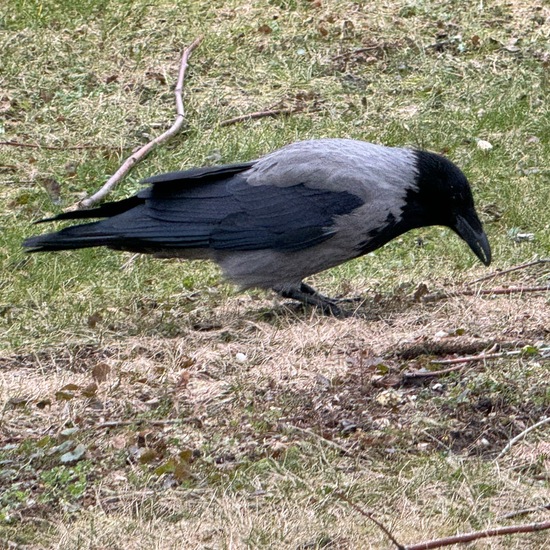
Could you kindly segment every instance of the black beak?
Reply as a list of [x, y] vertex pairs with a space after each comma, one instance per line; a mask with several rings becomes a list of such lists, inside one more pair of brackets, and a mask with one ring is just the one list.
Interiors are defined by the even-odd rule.
[[474, 212], [473, 216], [468, 216], [468, 218], [458, 215], [456, 217], [456, 224], [453, 228], [458, 235], [468, 244], [471, 249], [484, 265], [488, 266], [491, 262], [491, 249], [488, 239], [476, 214]]

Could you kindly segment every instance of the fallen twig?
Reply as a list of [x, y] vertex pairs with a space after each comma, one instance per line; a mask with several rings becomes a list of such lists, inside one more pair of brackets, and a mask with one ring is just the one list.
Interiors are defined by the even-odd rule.
[[501, 527], [466, 533], [412, 544], [413, 545], [403, 545], [399, 543], [390, 531], [370, 513], [364, 510], [357, 505], [346, 496], [338, 492], [334, 492], [333, 495], [349, 504], [356, 511], [377, 525], [393, 543], [398, 550], [429, 550], [457, 544], [464, 544], [481, 539], [519, 533], [535, 532], [550, 529], [550, 521]]
[[508, 295], [508, 294], [537, 292], [550, 291], [550, 285], [545, 286], [525, 287], [517, 287], [501, 288], [481, 290], [466, 290], [446, 292], [436, 292], [425, 295], [420, 299], [424, 302], [433, 302], [447, 298], [462, 296], [494, 295]]
[[[402, 378], [406, 381], [409, 380], [422, 379], [442, 376], [452, 372], [459, 371], [464, 368], [465, 363], [516, 355], [520, 355], [525, 353], [523, 349], [517, 350], [494, 353], [492, 352], [499, 346], [496, 344], [489, 350], [479, 354], [449, 359], [435, 360], [430, 361], [431, 364], [440, 365], [453, 365], [455, 366], [440, 370], [404, 373]], [[538, 353], [550, 352], [550, 348], [545, 347], [538, 349]]]
[[483, 277], [479, 278], [467, 283], [466, 282], [467, 286], [471, 285], [491, 279], [496, 277], [530, 267], [532, 266], [550, 262], [550, 258], [545, 258], [541, 259], [538, 259], [534, 261], [528, 262], [508, 269], [497, 271]]
[[380, 49], [380, 45], [370, 45], [372, 46], [358, 48], [333, 56], [333, 61], [336, 61], [340, 59], [348, 58], [352, 56], [371, 51], [375, 51]]
[[[508, 356], [520, 355], [524, 353], [524, 350], [514, 350], [512, 351], [493, 353], [491, 351], [474, 356], [458, 357], [458, 358], [439, 360], [434, 360], [430, 362], [433, 364], [445, 365], [448, 364], [455, 364], [497, 358]], [[550, 351], [550, 348], [545, 347], [538, 349], [539, 353]]]
[[370, 513], [364, 510], [356, 504], [344, 494], [339, 492], [332, 493], [338, 498], [346, 503], [357, 512], [367, 518], [380, 528], [385, 534], [399, 550], [408, 550], [405, 546], [399, 543], [390, 531], [379, 521]]
[[480, 353], [486, 353], [496, 345], [501, 349], [520, 348], [532, 344], [526, 341], [511, 341], [497, 342], [494, 340], [466, 340], [462, 339], [434, 340], [429, 340], [410, 345], [396, 351], [393, 349], [391, 354], [401, 359], [410, 360], [424, 355], [443, 356], [455, 354], [462, 355], [472, 355]]
[[508, 443], [495, 459], [498, 460], [504, 456], [512, 447], [516, 443], [528, 434], [538, 428], [546, 424], [550, 423], [550, 417], [546, 417], [523, 431], [510, 440]]
[[219, 125], [223, 127], [238, 123], [249, 120], [262, 118], [267, 117], [273, 117], [283, 115], [290, 115], [304, 110], [304, 107], [298, 107], [294, 108], [288, 108], [268, 110], [255, 112], [242, 115], [238, 116], [222, 121]]
[[24, 143], [15, 141], [8, 140], [10, 141], [0, 141], [0, 146], [9, 146], [25, 148], [31, 148], [51, 150], [74, 150], [97, 149], [116, 149], [120, 147], [111, 147], [102, 145], [86, 144], [71, 146], [59, 146], [39, 144]]
[[404, 550], [429, 550], [457, 544], [463, 544], [481, 539], [518, 533], [535, 532], [550, 529], [550, 520], [544, 522], [507, 526], [479, 531], [471, 532], [429, 541], [401, 547]]
[[[125, 501], [134, 500], [141, 498], [147, 498], [153, 496], [158, 495], [158, 490], [142, 490], [140, 491], [135, 491], [111, 492], [112, 494], [104, 496], [100, 495], [98, 501], [101, 505], [106, 504], [112, 504], [120, 501], [127, 500]], [[205, 494], [206, 490], [201, 488], [195, 488], [188, 490], [182, 490], [172, 489], [171, 494], [174, 495], [178, 495], [186, 499], [200, 496]]]
[[135, 262], [135, 261], [140, 255], [136, 253], [131, 256], [120, 268], [121, 271], [126, 269]]
[[318, 434], [311, 430], [306, 428], [302, 428], [294, 425], [286, 424], [283, 426], [287, 429], [297, 431], [304, 434], [308, 435], [322, 441], [325, 444], [338, 450], [346, 455], [350, 455], [350, 450]]
[[540, 511], [546, 510], [550, 510], [550, 503], [548, 503], [543, 505], [530, 508], [523, 509], [510, 512], [496, 518], [498, 520], [508, 519], [520, 516], [526, 515]]
[[96, 425], [91, 427], [96, 429], [100, 429], [117, 427], [133, 425], [140, 424], [145, 424], [153, 426], [160, 426], [177, 424], [182, 421], [178, 419], [156, 420], [136, 419], [137, 420], [113, 421], [107, 421]]
[[403, 373], [403, 380], [408, 381], [443, 376], [452, 372], [458, 371], [462, 370], [465, 366], [464, 364], [460, 364], [449, 368], [440, 370], [432, 371], [408, 372]]
[[80, 202], [79, 206], [83, 208], [88, 208], [106, 196], [116, 185], [132, 168], [135, 164], [139, 162], [153, 149], [160, 144], [165, 142], [177, 134], [182, 128], [184, 121], [184, 109], [182, 96], [183, 84], [189, 56], [202, 40], [202, 36], [196, 39], [183, 51], [177, 83], [174, 91], [176, 100], [176, 109], [177, 115], [174, 124], [165, 132], [142, 147], [136, 152], [132, 154], [96, 193]]

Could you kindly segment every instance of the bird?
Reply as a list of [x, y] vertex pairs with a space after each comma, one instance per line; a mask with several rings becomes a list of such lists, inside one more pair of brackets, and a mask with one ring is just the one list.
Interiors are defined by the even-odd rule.
[[387, 146], [345, 138], [323, 138], [294, 142], [250, 162], [202, 167], [156, 175], [143, 181], [147, 185], [134, 196], [91, 209], [66, 212], [35, 223], [65, 220], [99, 219], [88, 223], [70, 226], [55, 232], [27, 238], [22, 245], [31, 252], [39, 252], [101, 247], [168, 258], [213, 260], [219, 265], [225, 278], [244, 289], [254, 288], [271, 289], [282, 296], [336, 315], [342, 314], [337, 300], [324, 296], [304, 282], [305, 278], [376, 250], [409, 230], [434, 225], [447, 226], [463, 239], [483, 264], [490, 265], [492, 249], [475, 208], [471, 187], [465, 175], [452, 161], [436, 153], [419, 149]]

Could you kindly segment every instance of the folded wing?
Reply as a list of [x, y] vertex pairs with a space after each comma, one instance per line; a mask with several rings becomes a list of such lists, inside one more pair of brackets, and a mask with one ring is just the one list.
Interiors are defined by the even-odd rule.
[[34, 251], [67, 249], [100, 246], [126, 250], [153, 252], [157, 249], [165, 252], [173, 250], [175, 255], [183, 249], [199, 249], [244, 251], [268, 249], [283, 251], [297, 251], [320, 243], [333, 236], [335, 220], [338, 216], [347, 214], [362, 205], [362, 199], [349, 192], [318, 189], [300, 182], [282, 187], [268, 184], [252, 185], [248, 184], [246, 172], [253, 162], [165, 174], [146, 180], [153, 185], [126, 200], [105, 204], [93, 210], [71, 212], [59, 215], [53, 220], [105, 217], [101, 221], [69, 227], [55, 233], [29, 238], [24, 245]]

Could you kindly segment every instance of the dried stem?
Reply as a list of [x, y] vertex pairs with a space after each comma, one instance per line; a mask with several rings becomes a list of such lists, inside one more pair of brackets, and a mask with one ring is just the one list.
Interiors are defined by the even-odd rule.
[[101, 149], [120, 149], [120, 147], [111, 147], [102, 145], [86, 144], [71, 146], [59, 146], [38, 144], [24, 143], [10, 140], [8, 141], [0, 141], [0, 146], [8, 146], [24, 148], [30, 148], [52, 150], [78, 150]]
[[535, 532], [550, 529], [550, 521], [535, 523], [515, 525], [489, 529], [456, 535], [407, 545], [400, 544], [389, 530], [370, 513], [364, 510], [357, 505], [346, 496], [339, 492], [333, 492], [334, 495], [348, 504], [356, 511], [377, 525], [393, 543], [398, 550], [429, 550], [457, 544], [464, 544], [481, 539], [519, 533]]
[[460, 364], [449, 368], [435, 371], [431, 371], [413, 372], [403, 374], [403, 380], [407, 381], [431, 378], [443, 376], [452, 372], [458, 371], [462, 370], [465, 366], [464, 364]]
[[472, 532], [414, 544], [403, 547], [403, 550], [429, 550], [457, 544], [463, 544], [480, 539], [519, 533], [535, 532], [550, 529], [550, 520], [544, 522], [527, 524], [515, 525]]
[[539, 506], [512, 511], [496, 518], [499, 520], [514, 518], [520, 516], [526, 515], [540, 511], [546, 510], [550, 510], [550, 503]]
[[[445, 375], [449, 373], [462, 370], [465, 366], [464, 363], [480, 361], [508, 356], [521, 355], [525, 350], [516, 350], [504, 352], [493, 353], [499, 344], [495, 344], [490, 350], [476, 355], [439, 360], [434, 360], [430, 361], [431, 364], [440, 365], [455, 365], [445, 369], [433, 371], [428, 371], [405, 373], [402, 375], [404, 380], [411, 380], [431, 378]], [[545, 347], [537, 350], [541, 353], [550, 351], [550, 348]]]
[[484, 353], [474, 356], [458, 357], [458, 358], [438, 360], [433, 360], [429, 363], [439, 365], [460, 364], [470, 362], [480, 361], [488, 359], [503, 357], [503, 356], [520, 354], [523, 352], [520, 350], [516, 350], [512, 352], [488, 353]]
[[550, 285], [545, 286], [525, 287], [519, 287], [501, 288], [481, 290], [464, 290], [448, 292], [437, 292], [426, 295], [422, 297], [422, 302], [434, 302], [442, 299], [460, 296], [496, 295], [506, 295], [518, 293], [522, 294], [525, 293], [550, 291]]
[[255, 112], [242, 115], [231, 118], [220, 122], [220, 126], [223, 127], [231, 125], [249, 120], [262, 118], [267, 117], [273, 117], [283, 115], [290, 115], [304, 110], [304, 107], [298, 107], [294, 108], [288, 108], [268, 110]]
[[550, 417], [546, 417], [523, 431], [510, 440], [509, 442], [499, 454], [496, 458], [497, 461], [504, 456], [512, 447], [516, 443], [528, 434], [538, 428], [549, 423], [550, 423]]
[[357, 512], [367, 518], [380, 528], [396, 547], [399, 550], [407, 550], [407, 548], [398, 542], [391, 532], [379, 521], [370, 513], [364, 510], [356, 504], [350, 499], [345, 495], [339, 492], [332, 493], [338, 498], [346, 503]]
[[80, 202], [79, 207], [86, 208], [92, 206], [107, 195], [117, 184], [132, 168], [135, 164], [139, 162], [152, 150], [158, 145], [167, 141], [176, 135], [182, 128], [184, 121], [184, 109], [182, 95], [183, 86], [185, 74], [188, 64], [188, 58], [195, 48], [199, 45], [202, 40], [202, 36], [196, 39], [183, 51], [178, 78], [175, 90], [176, 106], [177, 117], [171, 128], [142, 147], [138, 151], [131, 155], [109, 179], [100, 190], [90, 197], [85, 199]]
[[152, 426], [159, 426], [172, 425], [176, 424], [181, 423], [181, 420], [174, 419], [158, 420], [151, 420], [137, 419], [135, 420], [107, 421], [96, 425], [91, 427], [98, 429], [102, 429], [118, 427], [125, 426], [130, 426], [142, 424], [146, 424]]
[[[474, 361], [478, 361], [509, 356], [520, 355], [525, 352], [522, 350], [514, 350], [512, 351], [493, 353], [490, 351], [474, 356], [460, 357], [451, 359], [439, 360], [434, 360], [430, 362], [433, 364], [437, 364], [442, 365], [462, 363]], [[550, 348], [545, 347], [538, 349], [538, 352], [541, 353], [550, 351]]]
[[341, 452], [345, 455], [350, 455], [350, 450], [326, 438], [321, 435], [316, 433], [312, 430], [306, 428], [302, 428], [294, 425], [286, 424], [283, 426], [287, 429], [292, 430], [305, 434], [321, 441], [325, 444]]
[[353, 50], [346, 52], [333, 56], [333, 61], [337, 61], [337, 60], [351, 57], [359, 54], [379, 50], [381, 45], [372, 45], [372, 46], [357, 48]]
[[491, 352], [497, 345], [500, 350], [509, 349], [517, 349], [532, 345], [530, 341], [519, 340], [498, 342], [494, 340], [470, 341], [455, 341], [453, 339], [449, 341], [445, 340], [430, 340], [420, 343], [414, 344], [396, 351], [392, 350], [388, 355], [394, 355], [401, 359], [408, 360], [427, 355], [436, 356], [442, 356], [454, 354], [459, 355], [473, 355], [487, 353]]
[[497, 271], [483, 277], [479, 278], [466, 284], [467, 286], [471, 285], [497, 277], [513, 272], [544, 263], [550, 262], [550, 258], [543, 258], [516, 266], [505, 270]]

